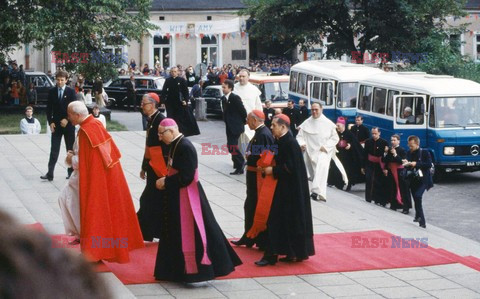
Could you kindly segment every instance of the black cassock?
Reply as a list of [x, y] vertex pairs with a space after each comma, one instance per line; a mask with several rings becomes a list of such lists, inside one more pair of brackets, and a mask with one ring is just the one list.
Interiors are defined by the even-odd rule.
[[367, 127], [362, 124], [361, 126], [353, 125], [350, 129], [350, 130], [360, 143], [364, 143], [366, 140], [366, 139], [370, 138], [370, 132]]
[[[349, 184], [353, 185], [363, 181], [363, 176], [360, 169], [363, 168], [363, 149], [358, 141], [350, 131], [344, 130], [343, 134], [337, 131], [339, 138], [339, 142], [336, 147], [338, 152], [336, 155], [341, 162], [347, 174]], [[337, 188], [342, 189], [344, 185], [342, 175], [333, 160], [332, 162], [331, 160], [328, 178], [328, 185], [335, 185]], [[346, 149], [347, 144], [350, 144], [350, 149]]]
[[389, 171], [387, 179], [387, 199], [391, 204], [391, 209], [398, 209], [403, 208], [403, 210], [407, 211], [412, 208], [411, 197], [409, 190], [408, 184], [405, 180], [403, 174], [403, 169], [397, 169], [397, 174], [399, 185], [399, 189], [403, 205], [398, 202], [397, 197], [397, 185], [392, 173], [391, 164], [395, 163], [399, 166], [403, 165], [402, 164], [402, 159], [406, 159], [406, 150], [399, 146], [395, 148], [397, 155], [395, 158], [389, 150], [388, 154], [383, 157], [384, 162]]
[[189, 105], [183, 106], [182, 101], [188, 102], [189, 96], [188, 88], [186, 80], [180, 77], [170, 77], [165, 80], [161, 95], [161, 101], [166, 105], [167, 117], [172, 118], [176, 121], [180, 132], [187, 136], [199, 135], [200, 133], [196, 120], [193, 114], [193, 110]]
[[380, 137], [376, 142], [373, 138], [370, 138], [365, 141], [364, 155], [366, 184], [365, 191], [365, 197], [366, 201], [371, 202], [372, 200], [376, 203], [385, 206], [387, 202], [387, 194], [385, 186], [386, 186], [387, 180], [383, 172], [382, 163], [373, 162], [370, 160], [376, 159], [381, 160], [385, 152], [385, 147], [388, 147], [388, 142]]
[[273, 199], [267, 224], [267, 253], [281, 255], [286, 255], [300, 259], [305, 259], [315, 254], [313, 239], [313, 233], [312, 216], [309, 193], [307, 174], [301, 149], [296, 140], [290, 132], [289, 132], [277, 140], [278, 152], [275, 156], [275, 160], [276, 166], [273, 167], [273, 175], [278, 180]]
[[[155, 238], [160, 238], [160, 223], [159, 216], [162, 210], [162, 203], [159, 199], [163, 197], [164, 191], [156, 188], [156, 180], [159, 178], [154, 171], [149, 163], [151, 160], [144, 156], [142, 164], [142, 168], [146, 173], [146, 186], [140, 198], [140, 208], [137, 214], [144, 241], [151, 241]], [[165, 118], [161, 112], [158, 109], [149, 119], [147, 123], [146, 138], [146, 147], [161, 146], [165, 162], [168, 154], [167, 147], [164, 143], [160, 142], [158, 136], [158, 127], [161, 121]]]
[[[275, 151], [274, 143], [274, 139], [270, 130], [264, 125], [255, 130], [255, 134], [247, 148], [247, 166], [246, 181], [247, 189], [246, 187], [247, 194], [244, 205], [245, 225], [245, 235], [252, 227], [256, 209], [258, 196], [257, 189], [257, 172], [250, 171], [248, 166], [257, 168], [257, 162], [260, 158], [260, 156], [264, 150], [268, 150]], [[260, 233], [255, 240], [258, 247], [263, 247], [264, 234]]]
[[214, 216], [200, 182], [198, 182], [198, 187], [207, 243], [207, 253], [212, 265], [204, 265], [200, 264], [203, 254], [203, 247], [198, 228], [195, 225], [195, 248], [198, 273], [194, 274], [186, 274], [184, 256], [182, 249], [182, 244], [179, 196], [180, 188], [188, 186], [193, 181], [198, 164], [196, 150], [190, 141], [186, 138], [178, 138], [169, 145], [172, 152], [176, 145], [176, 149], [173, 158], [172, 168], [178, 170], [177, 174], [167, 176], [165, 181], [166, 195], [161, 199], [165, 204], [160, 216], [161, 222], [161, 233], [155, 267], [154, 275], [157, 280], [192, 282], [204, 281], [227, 275], [233, 271], [235, 266], [242, 264], [241, 260], [230, 246]]

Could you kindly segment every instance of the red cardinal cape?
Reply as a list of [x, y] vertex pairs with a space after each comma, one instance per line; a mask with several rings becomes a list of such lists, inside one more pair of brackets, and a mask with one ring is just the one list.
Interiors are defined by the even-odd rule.
[[[263, 175], [259, 172], [257, 172], [257, 204], [255, 212], [253, 224], [251, 228], [247, 233], [247, 237], [251, 238], [255, 238], [259, 233], [267, 229], [267, 224], [271, 206], [273, 199], [277, 183], [277, 180], [273, 176], [273, 174], [267, 175]], [[264, 168], [271, 166], [275, 166], [274, 153], [267, 150], [261, 154], [260, 158], [257, 162], [257, 166]]]
[[81, 249], [86, 258], [93, 261], [106, 260], [112, 262], [125, 263], [129, 262], [129, 251], [144, 247], [143, 239], [128, 186], [119, 160], [121, 155], [109, 133], [104, 128], [102, 124], [90, 115], [82, 123], [78, 134], [79, 142], [79, 186], [81, 230]]

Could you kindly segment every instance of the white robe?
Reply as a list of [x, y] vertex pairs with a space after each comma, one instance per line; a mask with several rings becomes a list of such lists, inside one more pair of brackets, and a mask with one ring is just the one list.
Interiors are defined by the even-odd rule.
[[[300, 146], [306, 146], [304, 157], [309, 175], [312, 179], [311, 192], [317, 194], [326, 199], [327, 181], [331, 158], [332, 158], [341, 172], [345, 182], [348, 184], [346, 173], [342, 165], [336, 156], [336, 145], [340, 141], [336, 130], [336, 125], [322, 114], [317, 120], [311, 116], [299, 126], [300, 129], [296, 138]], [[321, 151], [322, 146], [326, 152]]]
[[[257, 87], [250, 83], [248, 83], [245, 85], [240, 85], [240, 83], [236, 83], [234, 87], [233, 93], [237, 94], [241, 98], [247, 113], [247, 114], [254, 110], [258, 110], [263, 111], [262, 103], [260, 98], [261, 92]], [[253, 137], [256, 131], [250, 129], [246, 124], [244, 133], [240, 135], [239, 142], [239, 149], [244, 156], [245, 150], [248, 144]]]
[[80, 214], [79, 191], [79, 174], [78, 169], [79, 165], [78, 160], [78, 138], [76, 138], [73, 148], [74, 154], [72, 158], [72, 164], [67, 166], [71, 166], [74, 170], [59, 196], [58, 200], [59, 202], [61, 212], [66, 234], [78, 237], [80, 237]]
[[28, 134], [35, 135], [40, 134], [41, 130], [41, 125], [38, 119], [34, 118], [34, 123], [28, 123], [26, 119], [24, 117], [20, 122], [20, 126], [21, 134]]

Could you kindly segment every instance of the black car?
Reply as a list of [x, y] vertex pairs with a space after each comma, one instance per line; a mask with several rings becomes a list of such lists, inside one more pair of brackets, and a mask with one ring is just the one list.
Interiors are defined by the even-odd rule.
[[45, 73], [41, 72], [25, 72], [26, 84], [25, 88], [28, 90], [30, 83], [34, 83], [37, 94], [37, 103], [35, 103], [35, 106], [46, 107], [48, 100], [48, 93], [50, 88], [54, 87], [54, 83], [52, 81]]
[[205, 100], [207, 107], [207, 113], [221, 115], [222, 113], [221, 99], [223, 95], [222, 89], [222, 85], [213, 85], [205, 88], [202, 93], [202, 97], [206, 99]]
[[[104, 89], [107, 94], [109, 99], [115, 99], [109, 102], [108, 106], [113, 107], [111, 106], [123, 107], [128, 104], [127, 99], [127, 91], [126, 82], [130, 80], [130, 76], [120, 76], [116, 79], [108, 82], [104, 84]], [[156, 93], [160, 96], [165, 80], [163, 77], [149, 76], [135, 76], [136, 98], [138, 107], [144, 94], [152, 92]]]

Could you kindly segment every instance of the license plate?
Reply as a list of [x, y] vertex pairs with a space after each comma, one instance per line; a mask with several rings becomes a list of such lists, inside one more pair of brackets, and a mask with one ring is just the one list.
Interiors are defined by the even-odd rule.
[[475, 161], [477, 162], [467, 162], [467, 166], [480, 166], [480, 161]]

